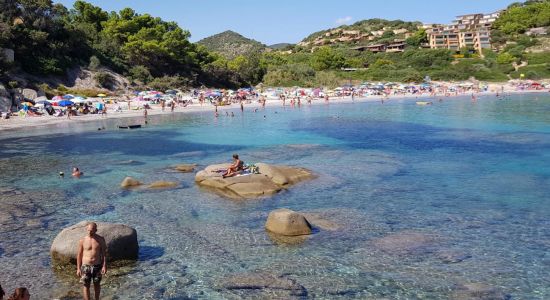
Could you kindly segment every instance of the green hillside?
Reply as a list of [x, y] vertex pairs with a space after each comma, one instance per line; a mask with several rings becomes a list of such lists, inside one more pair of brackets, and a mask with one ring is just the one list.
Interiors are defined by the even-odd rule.
[[361, 45], [379, 43], [385, 43], [392, 42], [396, 39], [405, 39], [410, 35], [419, 31], [418, 27], [423, 24], [420, 22], [409, 22], [400, 20], [368, 19], [349, 25], [343, 25], [338, 27], [320, 31], [313, 33], [300, 42], [301, 46], [309, 47], [323, 45], [336, 45], [340, 44], [349, 45]]
[[216, 52], [228, 58], [234, 58], [240, 55], [246, 55], [252, 53], [256, 53], [264, 51], [267, 47], [267, 46], [257, 41], [245, 37], [235, 32], [229, 30], [218, 34], [208, 37], [197, 42], [197, 44], [202, 45], [210, 51]]

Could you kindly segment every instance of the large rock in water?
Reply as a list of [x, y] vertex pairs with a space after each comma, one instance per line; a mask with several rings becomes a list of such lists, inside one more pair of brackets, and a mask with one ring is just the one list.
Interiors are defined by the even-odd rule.
[[168, 181], [156, 181], [146, 186], [150, 189], [165, 189], [178, 187], [180, 185], [176, 182]]
[[196, 164], [181, 164], [173, 166], [174, 170], [184, 173], [188, 173], [193, 172], [196, 166]]
[[294, 211], [288, 209], [282, 208], [284, 209], [278, 209], [270, 212], [265, 226], [266, 230], [276, 234], [287, 236], [291, 236], [306, 235], [311, 234], [311, 226], [304, 216]]
[[[126, 260], [134, 260], [138, 258], [138, 247], [137, 234], [136, 230], [126, 225], [109, 223], [97, 222], [97, 234], [105, 238], [108, 250], [107, 261]], [[53, 260], [62, 263], [75, 263], [78, 247], [79, 240], [87, 234], [86, 227], [89, 221], [83, 221], [64, 229], [57, 235], [52, 244], [50, 252]]]
[[312, 173], [306, 169], [286, 166], [276, 166], [265, 164], [257, 164], [260, 174], [246, 174], [226, 178], [222, 178], [222, 174], [231, 164], [217, 164], [211, 165], [196, 174], [195, 179], [196, 183], [204, 187], [210, 188], [227, 197], [240, 199], [243, 198], [252, 198], [273, 195], [290, 185], [305, 180], [314, 178]]
[[135, 179], [131, 177], [125, 177], [121, 183], [120, 186], [123, 188], [129, 188], [133, 187], [140, 186], [142, 183]]

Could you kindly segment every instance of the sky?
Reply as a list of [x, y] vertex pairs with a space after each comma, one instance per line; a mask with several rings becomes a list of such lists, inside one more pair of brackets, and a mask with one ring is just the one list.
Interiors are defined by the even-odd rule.
[[[185, 0], [87, 0], [87, 1], [108, 11], [119, 11], [123, 8], [130, 7], [140, 14], [148, 13], [167, 21], [176, 21], [182, 28], [191, 31], [191, 41], [194, 42], [229, 29], [268, 45], [279, 43], [297, 43], [312, 33], [370, 18], [399, 19], [406, 21], [420, 21], [426, 23], [450, 23], [456, 15], [475, 13], [489, 13], [507, 7], [514, 0], [349, 0]], [[53, 0], [72, 9], [74, 0]]]

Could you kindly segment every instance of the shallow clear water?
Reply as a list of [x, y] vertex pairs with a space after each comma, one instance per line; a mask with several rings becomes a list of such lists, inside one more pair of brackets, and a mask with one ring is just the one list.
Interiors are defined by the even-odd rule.
[[[212, 112], [153, 118], [151, 126], [137, 130], [117, 130], [115, 125], [134, 121], [107, 120], [75, 126], [59, 125], [38, 132], [20, 131], [2, 134], [0, 142], [0, 282], [9, 290], [19, 285], [29, 287], [34, 298], [45, 299], [76, 294], [79, 286], [71, 271], [53, 271], [48, 253], [51, 242], [60, 229], [85, 219], [125, 223], [137, 229], [141, 256], [137, 263], [112, 271], [104, 282], [103, 291], [107, 298], [125, 299], [240, 298], [362, 298], [415, 299], [467, 298], [480, 295], [521, 299], [550, 299], [550, 96], [543, 94], [510, 96], [506, 98], [482, 97], [475, 104], [464, 98], [446, 99], [431, 106], [416, 106], [414, 100], [305, 106], [300, 108], [278, 107], [256, 112], [235, 110], [235, 117], [213, 118]], [[262, 162], [300, 166], [313, 170], [319, 177], [267, 199], [241, 201], [226, 199], [196, 187], [193, 174], [173, 173], [168, 167], [180, 163], [210, 164], [229, 161], [232, 153], [239, 153], [246, 163]], [[335, 224], [337, 228], [315, 228], [314, 235], [295, 245], [279, 244], [262, 229], [269, 211], [282, 207], [313, 214]], [[161, 179], [181, 182], [181, 188], [161, 191], [122, 191], [118, 184], [127, 175], [149, 183]], [[231, 282], [257, 273], [279, 278], [283, 283], [268, 285], [259, 278], [246, 288], [231, 288]], [[75, 164], [86, 173], [80, 180], [57, 177], [59, 170], [68, 174]]]

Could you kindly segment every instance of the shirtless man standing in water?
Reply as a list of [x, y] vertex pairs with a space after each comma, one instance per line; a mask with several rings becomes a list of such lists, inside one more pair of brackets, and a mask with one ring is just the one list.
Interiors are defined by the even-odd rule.
[[76, 274], [80, 277], [80, 281], [83, 285], [83, 298], [86, 300], [90, 300], [90, 284], [92, 281], [94, 285], [95, 299], [99, 300], [100, 294], [100, 282], [102, 277], [106, 272], [106, 260], [107, 248], [104, 238], [96, 234], [97, 230], [97, 224], [92, 222], [86, 226], [88, 234], [79, 241], [77, 256], [77, 270]]

